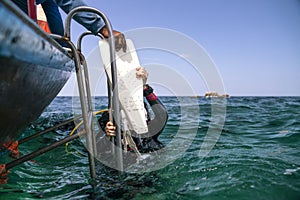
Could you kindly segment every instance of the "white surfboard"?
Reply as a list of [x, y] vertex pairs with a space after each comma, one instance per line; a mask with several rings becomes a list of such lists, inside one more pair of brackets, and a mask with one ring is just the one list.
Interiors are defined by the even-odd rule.
[[[143, 97], [143, 81], [136, 78], [136, 68], [140, 66], [139, 60], [132, 41], [126, 38], [127, 48], [125, 54], [122, 49], [116, 53], [116, 62], [117, 70], [118, 86], [119, 96], [121, 109], [124, 110], [127, 119], [128, 129], [133, 130], [138, 134], [142, 134], [148, 132], [148, 128], [146, 122]], [[103, 63], [110, 82], [111, 84], [111, 69], [110, 60], [109, 45], [107, 41], [101, 40], [99, 44], [100, 51]]]

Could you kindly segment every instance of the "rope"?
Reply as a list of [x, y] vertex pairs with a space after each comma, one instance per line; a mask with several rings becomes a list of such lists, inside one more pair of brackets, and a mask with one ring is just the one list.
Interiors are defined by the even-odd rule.
[[127, 151], [127, 145], [129, 145], [129, 146], [137, 155], [139, 159], [141, 156], [141, 155], [133, 139], [129, 130], [127, 130], [126, 132], [125, 130], [124, 144], [125, 142], [124, 149], [126, 153]]
[[6, 164], [0, 164], [0, 185], [2, 184], [6, 184], [8, 180], [8, 170], [6, 170]]
[[[3, 148], [9, 150], [10, 154], [11, 157], [14, 158], [18, 158], [20, 154], [18, 148], [19, 144], [18, 140], [14, 141], [9, 141], [3, 144], [2, 147]], [[1, 151], [0, 153], [2, 154]]]
[[[83, 121], [82, 121], [76, 125], [72, 131], [71, 130], [70, 136], [72, 136], [77, 129], [83, 124]], [[71, 151], [70, 153], [68, 149], [69, 143], [68, 141], [65, 146], [65, 149], [68, 155], [69, 153], [70, 155]]]
[[[77, 124], [73, 129], [70, 134], [71, 137], [79, 127], [83, 124], [83, 120], [81, 121], [79, 121], [81, 122]], [[93, 116], [97, 115], [104, 112], [109, 111], [106, 109], [102, 110], [100, 110], [93, 113]], [[65, 146], [65, 150], [67, 153], [68, 154], [72, 153], [68, 150], [69, 144], [69, 142], [67, 142]], [[82, 155], [84, 154], [77, 152], [79, 151], [75, 151], [77, 154]]]
[[[133, 139], [129, 130], [126, 130], [124, 136], [124, 149], [126, 153], [127, 151], [127, 145], [137, 154], [138, 158], [141, 158], [141, 155]], [[70, 136], [72, 136], [75, 132], [83, 123], [83, 121], [82, 121], [76, 125], [72, 131], [71, 130]], [[73, 152], [70, 152], [68, 148], [69, 146], [69, 142], [67, 142], [65, 146], [65, 151], [69, 154]], [[93, 113], [93, 115], [97, 115], [104, 112], [108, 111], [106, 108], [105, 110], [101, 110]], [[77, 151], [75, 151], [75, 153], [80, 155], [84, 155], [84, 154]]]

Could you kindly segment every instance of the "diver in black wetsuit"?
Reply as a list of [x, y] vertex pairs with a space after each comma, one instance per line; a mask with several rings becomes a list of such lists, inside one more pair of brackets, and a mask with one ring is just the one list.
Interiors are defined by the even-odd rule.
[[[168, 118], [168, 114], [166, 109], [159, 99], [153, 92], [152, 87], [147, 84], [145, 84], [147, 80], [148, 74], [146, 70], [142, 67], [137, 68], [137, 77], [143, 79], [144, 85], [144, 97], [150, 106], [155, 118], [151, 119], [149, 109], [147, 104], [145, 101], [144, 103], [147, 116], [148, 133], [140, 135], [137, 134], [133, 131], [131, 131], [131, 135], [136, 145], [139, 152], [144, 153], [155, 151], [160, 149], [165, 146], [157, 139], [162, 132], [166, 124]], [[115, 127], [112, 122], [109, 121], [108, 112], [104, 112], [101, 117], [98, 121], [101, 127], [104, 131], [107, 136], [115, 136]]]

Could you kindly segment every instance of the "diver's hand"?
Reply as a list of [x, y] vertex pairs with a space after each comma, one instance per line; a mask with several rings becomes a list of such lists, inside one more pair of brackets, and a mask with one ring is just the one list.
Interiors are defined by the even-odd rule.
[[109, 122], [107, 122], [105, 129], [105, 131], [108, 137], [109, 136], [116, 136], [116, 128], [110, 120]]
[[148, 77], [148, 73], [146, 69], [143, 67], [137, 67], [136, 70], [136, 76], [138, 79], [142, 79], [143, 81], [143, 85], [145, 88], [147, 81]]
[[[118, 31], [114, 30], [113, 30], [115, 45], [116, 51], [119, 51], [122, 47], [124, 53], [125, 51], [126, 53], [127, 46], [124, 34]], [[108, 29], [105, 27], [104, 27], [100, 30], [100, 34], [102, 34], [105, 38], [106, 39], [110, 38], [109, 37]]]

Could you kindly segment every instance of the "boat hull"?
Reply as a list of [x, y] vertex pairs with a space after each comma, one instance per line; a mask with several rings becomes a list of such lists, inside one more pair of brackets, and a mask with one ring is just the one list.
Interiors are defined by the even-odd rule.
[[0, 18], [6, 20], [0, 20], [0, 145], [10, 140], [18, 139], [24, 128], [31, 122], [37, 119], [57, 95], [69, 78], [74, 68], [74, 63], [71, 56], [60, 46], [39, 28], [10, 1], [5, 0], [0, 2]]

